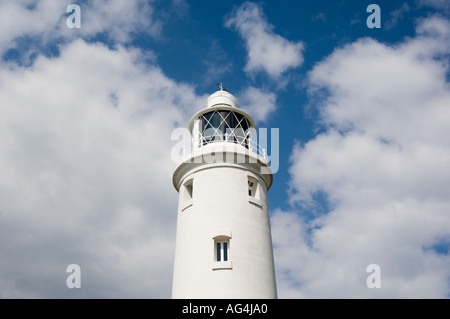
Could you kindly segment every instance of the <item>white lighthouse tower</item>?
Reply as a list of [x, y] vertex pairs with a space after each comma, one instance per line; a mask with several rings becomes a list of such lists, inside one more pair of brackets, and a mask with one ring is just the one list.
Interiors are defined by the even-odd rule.
[[192, 136], [192, 153], [174, 170], [173, 183], [179, 194], [176, 241], [172, 294], [172, 298], [277, 298], [267, 192], [272, 183], [272, 173], [265, 154], [252, 140], [252, 132], [255, 128], [255, 123], [249, 114], [237, 107], [237, 99], [223, 88], [208, 97], [207, 107], [194, 115], [188, 126]]

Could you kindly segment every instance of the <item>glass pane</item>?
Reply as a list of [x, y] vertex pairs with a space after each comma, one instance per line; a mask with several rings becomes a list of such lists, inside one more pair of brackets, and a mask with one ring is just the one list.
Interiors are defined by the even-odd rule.
[[232, 113], [228, 116], [227, 120], [227, 124], [229, 128], [234, 129], [236, 127], [237, 123], [235, 116], [236, 113], [232, 112], [229, 113]]
[[246, 119], [245, 117], [241, 123], [241, 126], [244, 132], [248, 132], [248, 130], [250, 127], [247, 117]]
[[204, 140], [208, 143], [213, 140], [214, 140], [214, 136], [216, 131], [214, 128], [210, 127], [203, 132], [203, 134]]
[[203, 133], [206, 129], [211, 127], [211, 124], [208, 123], [211, 122], [211, 117], [213, 116], [213, 112], [209, 112], [209, 113], [204, 114], [201, 119], [202, 125], [202, 131]]
[[210, 121], [212, 125], [214, 128], [218, 128], [219, 127], [221, 122], [221, 118], [219, 114], [216, 112], [215, 111]]
[[217, 261], [221, 261], [221, 243], [216, 243], [216, 259]]
[[224, 134], [225, 134], [227, 130], [228, 126], [228, 120], [231, 116], [229, 111], [220, 111], [221, 121], [220, 129], [223, 135]]
[[223, 260], [226, 261], [228, 260], [228, 244], [229, 243], [225, 242], [223, 244], [223, 253], [224, 255]]
[[243, 115], [239, 113], [234, 113], [235, 117], [234, 121], [235, 119], [235, 122], [234, 127], [238, 127], [239, 124], [240, 126], [239, 122], [241, 122], [242, 124]]
[[224, 133], [223, 125], [223, 121], [221, 115], [218, 113], [220, 112], [215, 112], [214, 114], [212, 123], [215, 129], [216, 129], [215, 136], [213, 140], [216, 141], [222, 141], [223, 139], [223, 131]]
[[204, 139], [203, 146], [211, 141], [211, 135], [215, 134], [214, 133], [214, 130], [211, 124], [211, 122], [214, 112], [211, 112], [204, 114], [201, 119], [201, 134]]

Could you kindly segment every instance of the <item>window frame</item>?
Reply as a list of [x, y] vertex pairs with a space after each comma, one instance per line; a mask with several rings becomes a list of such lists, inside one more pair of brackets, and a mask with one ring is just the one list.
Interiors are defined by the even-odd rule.
[[215, 253], [215, 258], [214, 258], [216, 262], [220, 262], [225, 261], [223, 262], [229, 261], [229, 240], [222, 239], [220, 240], [216, 240], [215, 243], [216, 248]]
[[260, 207], [262, 207], [261, 194], [262, 190], [261, 187], [260, 182], [257, 178], [253, 176], [248, 174], [247, 177], [248, 200], [248, 201]]
[[230, 231], [220, 232], [220, 234], [213, 236], [213, 245], [214, 243], [213, 250], [214, 248], [213, 257], [212, 270], [227, 269], [232, 269], [231, 254], [231, 232]]

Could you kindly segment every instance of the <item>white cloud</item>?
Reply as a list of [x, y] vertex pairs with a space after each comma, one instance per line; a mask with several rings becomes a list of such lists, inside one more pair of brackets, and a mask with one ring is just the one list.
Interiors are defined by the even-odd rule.
[[[177, 193], [170, 182], [174, 164], [171, 160], [171, 132], [180, 122], [186, 123], [195, 106], [202, 105], [203, 99], [199, 100], [191, 87], [175, 83], [164, 75], [159, 68], [143, 65], [140, 51], [129, 51], [119, 46], [115, 51], [101, 45], [78, 40], [61, 48], [61, 56], [53, 58], [39, 56], [29, 68], [1, 64], [0, 77], [0, 194], [0, 296], [4, 298], [13, 297], [101, 297], [146, 297], [153, 298], [170, 297], [171, 275], [174, 248]], [[82, 272], [82, 289], [67, 289], [66, 284], [66, 266], [73, 263], [79, 264]]]
[[207, 68], [203, 75], [203, 83], [208, 84], [217, 82], [224, 78], [227, 73], [231, 72], [232, 68], [232, 64], [229, 60], [228, 56], [225, 50], [222, 48], [217, 40], [212, 40], [209, 49], [205, 55], [205, 57], [202, 61], [202, 64]]
[[[110, 0], [90, 1], [82, 10], [82, 20], [83, 25], [81, 29], [82, 36], [94, 36], [102, 32], [107, 32], [108, 36], [115, 42], [124, 43], [130, 41], [133, 32], [144, 32], [154, 37], [158, 37], [161, 33], [162, 25], [160, 21], [155, 18], [154, 10], [151, 4], [153, 1], [136, 0], [132, 1]], [[74, 31], [65, 29], [66, 32]]]
[[447, 65], [441, 55], [450, 50], [448, 42], [450, 25], [447, 21], [439, 19], [430, 19], [422, 22], [418, 27], [419, 36], [396, 47], [386, 46], [368, 38], [360, 40], [336, 52], [324, 62], [316, 66], [310, 75], [311, 87], [310, 93], [314, 94], [325, 88], [330, 95], [320, 109], [325, 124], [334, 126], [343, 131], [351, 129], [378, 138], [383, 138], [399, 144], [422, 142], [433, 143], [437, 137], [439, 142], [444, 142], [447, 138], [441, 134], [448, 131], [446, 123], [448, 114], [447, 108], [448, 96], [448, 85], [446, 81]]
[[240, 107], [248, 112], [253, 117], [255, 121], [266, 121], [271, 114], [275, 111], [276, 107], [276, 95], [271, 92], [266, 92], [260, 89], [253, 87], [249, 87], [239, 94], [239, 101]]
[[390, 29], [393, 28], [404, 15], [407, 11], [408, 13], [410, 9], [407, 3], [405, 2], [397, 9], [396, 9], [389, 13], [390, 18], [385, 22], [384, 26], [386, 29]]
[[184, 0], [173, 0], [172, 5], [174, 12], [180, 17], [185, 18], [189, 18], [190, 16], [190, 5]]
[[260, 6], [251, 2], [246, 2], [236, 9], [226, 21], [226, 26], [230, 28], [235, 28], [246, 42], [246, 46], [248, 53], [248, 59], [245, 71], [252, 74], [262, 71], [267, 72], [272, 78], [279, 78], [286, 70], [300, 66], [303, 62], [303, 57], [302, 52], [305, 46], [300, 42], [294, 43], [273, 32], [273, 26], [268, 23]]
[[69, 4], [60, 1], [46, 0], [29, 1], [24, 0], [20, 1], [3, 1], [0, 5], [0, 53], [4, 54], [8, 49], [17, 48], [17, 41], [24, 38], [28, 41], [36, 41], [45, 44], [58, 40], [71, 40], [81, 37], [94, 37], [100, 34], [104, 34], [115, 43], [128, 43], [135, 32], [144, 32], [156, 38], [160, 35], [162, 26], [160, 21], [156, 18], [150, 2], [139, 0], [130, 1], [112, 0], [103, 0], [82, 2], [78, 3], [81, 9], [81, 29], [69, 29], [66, 24], [67, 16], [66, 9]]
[[[394, 46], [388, 46], [371, 39], [362, 39], [339, 49], [315, 66], [309, 75], [311, 102], [319, 108], [320, 116], [326, 131], [307, 142], [294, 147], [291, 160], [291, 201], [301, 209], [297, 212], [275, 212], [272, 220], [276, 263], [280, 297], [357, 298], [445, 298], [449, 295], [450, 257], [447, 251], [450, 239], [450, 203], [448, 195], [450, 191], [450, 126], [450, 88], [447, 79], [450, 23], [440, 18], [432, 17], [421, 21], [417, 28], [417, 36]], [[381, 289], [368, 289], [366, 267], [374, 263], [381, 266]], [[325, 214], [319, 209], [317, 197], [326, 198], [329, 212]], [[297, 217], [297, 213], [304, 214], [304, 218]]]
[[450, 9], [450, 3], [446, 0], [419, 0], [419, 5], [432, 7], [438, 9], [442, 9], [446, 11], [449, 11]]

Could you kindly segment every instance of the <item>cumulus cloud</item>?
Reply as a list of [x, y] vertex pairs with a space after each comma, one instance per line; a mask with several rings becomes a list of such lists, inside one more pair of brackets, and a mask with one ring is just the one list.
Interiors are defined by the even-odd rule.
[[[449, 295], [450, 259], [448, 248], [450, 241], [450, 203], [448, 195], [450, 191], [450, 126], [450, 87], [448, 82], [449, 21], [436, 17], [430, 17], [419, 22], [416, 36], [391, 47], [366, 37], [337, 50], [316, 65], [309, 74], [309, 91], [312, 105], [318, 108], [325, 131], [306, 143], [295, 145], [291, 159], [291, 204], [299, 209], [288, 212], [277, 211], [272, 218], [277, 274], [281, 297], [384, 298], [443, 298]], [[381, 267], [381, 289], [368, 289], [366, 266], [374, 263]]]
[[245, 2], [235, 10], [231, 14], [226, 21], [226, 26], [237, 30], [245, 41], [248, 54], [247, 64], [245, 68], [246, 73], [254, 74], [263, 71], [273, 78], [279, 78], [281, 74], [289, 69], [302, 65], [303, 61], [303, 57], [302, 52], [305, 46], [300, 42], [292, 42], [273, 32], [273, 26], [269, 24], [262, 10], [261, 6], [251, 2]]
[[[0, 75], [0, 222], [0, 296], [4, 298], [17, 297], [37, 297], [42, 298], [79, 297], [94, 298], [139, 297], [153, 298], [170, 297], [171, 272], [174, 250], [176, 207], [173, 198], [177, 196], [171, 184], [171, 174], [175, 164], [171, 160], [170, 133], [181, 122], [186, 123], [194, 107], [202, 104], [191, 87], [177, 83], [166, 77], [159, 68], [140, 63], [142, 53], [118, 46], [114, 51], [100, 44], [88, 44], [81, 39], [61, 48], [60, 56], [52, 58], [39, 56], [29, 68], [2, 63]], [[67, 289], [66, 284], [66, 266], [74, 263], [81, 266], [83, 289]]]
[[[94, 36], [106, 31], [109, 38], [115, 42], [124, 43], [128, 42], [132, 39], [133, 33], [140, 32], [144, 32], [154, 37], [158, 37], [161, 33], [162, 25], [160, 21], [155, 17], [154, 10], [151, 4], [154, 1], [135, 0], [131, 1], [109, 0], [102, 0], [89, 2], [82, 6], [83, 14], [83, 27], [80, 29], [83, 36], [88, 37]], [[65, 32], [70, 31], [66, 27]]]
[[69, 3], [49, 0], [39, 0], [33, 1], [21, 0], [19, 1], [3, 1], [0, 5], [0, 53], [4, 54], [7, 50], [17, 48], [23, 41], [37, 43], [45, 45], [57, 41], [60, 45], [63, 41], [72, 40], [80, 37], [91, 38], [102, 34], [115, 43], [126, 43], [130, 41], [134, 33], [142, 32], [154, 37], [159, 37], [163, 24], [155, 17], [151, 2], [139, 0], [127, 1], [113, 0], [83, 1], [77, 2], [81, 10], [81, 29], [69, 29], [66, 24], [67, 16], [66, 9]]
[[260, 89], [253, 87], [249, 87], [239, 94], [239, 101], [240, 107], [247, 111], [250, 115], [251, 114], [255, 121], [266, 121], [268, 118], [276, 108], [276, 95], [271, 92], [266, 92]]

